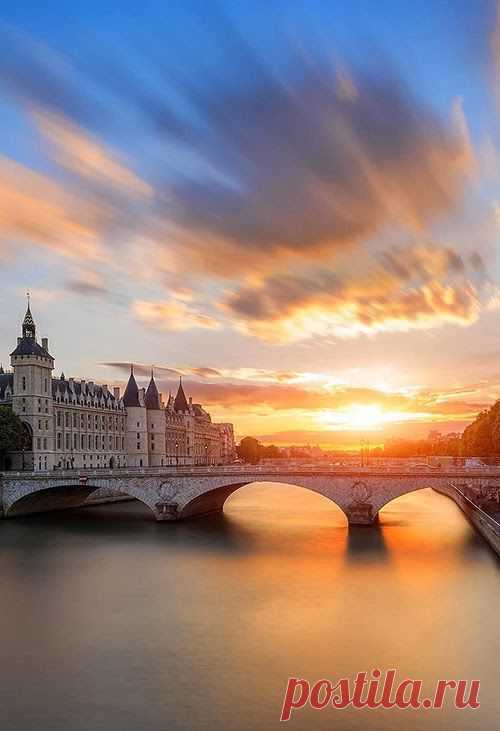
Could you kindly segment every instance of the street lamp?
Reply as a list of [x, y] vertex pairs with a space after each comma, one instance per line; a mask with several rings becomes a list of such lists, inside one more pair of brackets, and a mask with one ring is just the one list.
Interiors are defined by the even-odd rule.
[[364, 438], [362, 439], [361, 440], [361, 466], [364, 466], [368, 465], [368, 457], [369, 441], [368, 441]]

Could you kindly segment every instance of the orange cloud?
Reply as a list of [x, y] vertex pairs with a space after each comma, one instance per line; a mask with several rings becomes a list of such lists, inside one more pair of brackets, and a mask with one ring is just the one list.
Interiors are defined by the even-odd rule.
[[171, 299], [163, 302], [139, 301], [134, 302], [132, 309], [136, 317], [145, 325], [149, 327], [161, 330], [185, 330], [193, 328], [218, 329], [221, 325], [216, 319], [200, 312], [182, 301]]
[[116, 190], [133, 196], [148, 197], [152, 194], [152, 188], [135, 174], [126, 166], [118, 161], [115, 154], [111, 153], [101, 142], [84, 130], [61, 116], [38, 110], [35, 114], [35, 119], [39, 128], [51, 146], [56, 160], [60, 165], [72, 171], [82, 178], [108, 186]]
[[467, 325], [477, 319], [480, 309], [480, 296], [477, 288], [482, 285], [483, 275], [451, 249], [427, 245], [388, 250], [381, 255], [371, 267], [360, 263], [355, 272], [314, 268], [309, 272], [283, 274], [255, 282], [232, 293], [221, 305], [243, 331], [271, 341], [293, 341], [317, 335], [334, 334], [338, 336], [351, 336], [361, 333], [403, 330], [435, 327], [446, 322]]
[[14, 241], [43, 245], [64, 256], [77, 257], [98, 258], [102, 253], [98, 232], [106, 217], [106, 212], [90, 201], [84, 200], [67, 192], [64, 188], [45, 176], [34, 172], [4, 157], [0, 157], [0, 239], [6, 241]]

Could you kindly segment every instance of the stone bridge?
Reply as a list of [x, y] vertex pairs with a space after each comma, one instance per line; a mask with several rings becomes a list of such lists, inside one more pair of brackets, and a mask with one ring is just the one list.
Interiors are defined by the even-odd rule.
[[187, 468], [131, 470], [122, 470], [44, 473], [3, 473], [0, 477], [0, 516], [7, 517], [84, 505], [88, 498], [95, 497], [106, 499], [125, 495], [140, 501], [149, 507], [157, 521], [169, 521], [198, 516], [222, 510], [226, 499], [239, 488], [254, 482], [285, 483], [301, 487], [324, 496], [335, 503], [345, 514], [349, 524], [371, 524], [376, 520], [380, 509], [392, 500], [407, 493], [429, 487], [442, 488], [456, 484], [500, 484], [500, 471], [491, 468], [487, 470], [455, 470], [439, 471], [421, 468], [417, 471], [361, 468], [357, 470], [325, 468], [306, 469], [249, 467]]

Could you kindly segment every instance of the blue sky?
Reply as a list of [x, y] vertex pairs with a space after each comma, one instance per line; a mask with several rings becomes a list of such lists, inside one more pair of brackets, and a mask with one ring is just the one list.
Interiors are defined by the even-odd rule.
[[443, 429], [459, 428], [500, 393], [498, 288], [498, 48], [496, 4], [488, 1], [380, 2], [145, 2], [22, 2], [0, 9], [0, 147], [1, 357], [6, 363], [23, 315], [25, 291], [30, 290], [40, 333], [49, 335], [58, 371], [111, 383], [123, 383], [128, 363], [157, 364], [161, 388], [167, 390], [182, 372], [191, 391], [219, 417], [235, 420], [239, 433], [271, 434], [279, 441], [289, 429], [315, 440], [321, 430], [344, 435], [359, 428], [360, 408], [367, 408], [367, 426], [381, 436], [439, 422]]

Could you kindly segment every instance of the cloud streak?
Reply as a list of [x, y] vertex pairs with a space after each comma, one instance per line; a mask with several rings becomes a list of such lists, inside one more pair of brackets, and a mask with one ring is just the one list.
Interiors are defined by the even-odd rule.
[[[65, 257], [106, 260], [109, 268], [165, 290], [156, 300], [146, 294], [131, 299], [131, 315], [148, 328], [164, 331], [230, 328], [275, 343], [327, 335], [348, 336], [385, 331], [432, 328], [447, 323], [467, 325], [477, 320], [484, 303], [485, 264], [479, 253], [466, 255], [457, 244], [429, 241], [431, 226], [454, 215], [478, 171], [464, 116], [457, 103], [446, 119], [413, 92], [394, 67], [372, 48], [371, 69], [334, 65], [327, 56], [283, 43], [286, 63], [272, 64], [223, 23], [228, 36], [222, 46], [232, 61], [202, 79], [166, 67], [160, 55], [144, 54], [144, 68], [134, 68], [124, 61], [119, 70], [102, 50], [100, 64], [69, 61], [26, 38], [2, 31], [9, 59], [0, 72], [0, 89], [21, 107], [40, 132], [53, 175], [36, 173], [6, 159], [0, 160], [0, 237], [8, 250], [10, 241], [32, 242]], [[97, 125], [113, 122], [119, 131], [131, 114], [138, 118], [155, 158], [121, 154], [95, 134]], [[107, 297], [111, 289], [104, 275], [97, 283], [88, 277], [68, 279], [68, 288], [75, 294]], [[191, 162], [180, 170], [171, 162], [172, 150]], [[385, 240], [406, 242], [397, 246], [382, 245]], [[204, 294], [219, 289], [215, 299]], [[103, 107], [103, 98], [117, 102]]]

